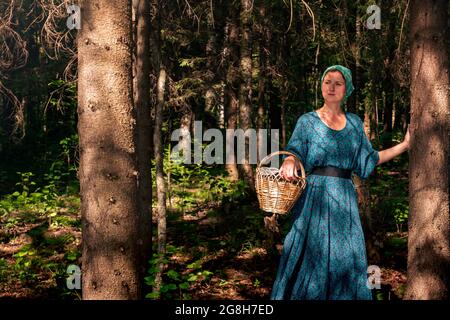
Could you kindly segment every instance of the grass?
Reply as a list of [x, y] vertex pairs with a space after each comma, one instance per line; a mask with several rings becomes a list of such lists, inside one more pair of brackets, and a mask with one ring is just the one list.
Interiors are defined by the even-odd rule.
[[24, 211], [16, 210], [3, 215], [0, 219], [0, 297], [31, 298], [50, 298], [73, 299], [77, 298], [77, 292], [67, 290], [65, 285], [66, 271], [68, 264], [79, 264], [81, 235], [79, 208], [79, 203], [74, 196], [59, 198], [66, 207], [54, 209], [62, 209], [51, 220], [44, 214], [38, 210], [34, 211], [30, 210]]

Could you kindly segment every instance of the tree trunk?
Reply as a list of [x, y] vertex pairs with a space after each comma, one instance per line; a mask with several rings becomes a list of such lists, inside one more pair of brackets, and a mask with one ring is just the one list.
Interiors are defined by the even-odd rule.
[[[391, 72], [391, 68], [392, 62], [394, 58], [392, 53], [392, 55], [386, 59], [385, 68], [387, 71], [385, 77], [382, 81], [381, 87], [384, 93], [383, 124], [383, 129], [384, 133], [391, 134], [393, 127], [393, 114], [395, 99], [395, 94], [396, 84], [392, 76]], [[391, 136], [387, 141], [385, 138], [385, 148], [389, 148], [393, 145]]]
[[410, 197], [410, 204], [408, 228], [408, 249], [407, 288], [404, 299], [448, 299], [450, 263], [449, 236], [449, 116], [449, 78], [447, 36], [448, 38], [448, 1], [443, 0], [429, 1], [412, 0], [411, 5], [410, 31], [411, 51], [411, 116], [410, 179], [409, 183]]
[[268, 20], [266, 13], [266, 5], [262, 2], [258, 9], [261, 19], [258, 30], [258, 46], [259, 52], [258, 56], [259, 68], [258, 93], [257, 119], [256, 121], [257, 138], [258, 162], [267, 154], [267, 148], [268, 146], [262, 134], [265, 127], [266, 111], [266, 84], [268, 75], [267, 72], [267, 64], [266, 43], [266, 36]]
[[[383, 83], [385, 98], [383, 123], [383, 129], [384, 133], [392, 133], [392, 118], [394, 98], [394, 94], [393, 89], [394, 85], [391, 77], [388, 73], [384, 82]], [[392, 137], [384, 140], [384, 148], [388, 148], [392, 146]]]
[[[286, 80], [282, 80], [280, 89], [281, 95], [280, 115], [281, 129], [281, 146], [283, 150], [287, 144], [286, 123], [286, 110], [287, 100], [289, 92], [288, 81]], [[288, 40], [285, 34], [282, 37], [278, 64], [280, 65], [281, 70], [287, 70], [287, 61], [289, 61], [289, 45]], [[286, 79], [288, 76], [286, 74]]]
[[180, 121], [181, 139], [179, 143], [180, 146], [183, 151], [183, 159], [188, 160], [188, 163], [191, 163], [192, 159], [192, 152], [187, 152], [187, 154], [184, 154], [185, 150], [191, 150], [191, 143], [194, 137], [192, 127], [193, 129], [193, 113], [190, 108], [186, 108], [182, 113]]
[[[158, 241], [157, 250], [159, 256], [164, 256], [166, 252], [166, 188], [163, 169], [164, 153], [164, 149], [162, 137], [163, 113], [165, 98], [165, 91], [167, 79], [167, 75], [165, 65], [162, 58], [160, 34], [161, 30], [161, 4], [160, 0], [152, 0], [152, 4], [153, 14], [151, 39], [152, 47], [152, 59], [154, 62], [154, 69], [157, 73], [156, 96], [155, 121], [153, 137], [153, 141], [155, 161], [157, 198], [157, 237]], [[155, 284], [153, 288], [153, 292], [159, 292], [162, 284], [162, 275], [165, 267], [163, 263], [157, 265], [158, 271], [155, 277]]]
[[[253, 5], [252, 0], [241, 0], [241, 11], [240, 15], [241, 27], [240, 69], [241, 79], [239, 94], [239, 119], [240, 127], [244, 132], [248, 129], [253, 128], [251, 119], [252, 115], [252, 32], [251, 28], [252, 24], [252, 9]], [[243, 160], [244, 163], [240, 166], [244, 179], [252, 192], [254, 193], [254, 177], [252, 167], [249, 161], [250, 146], [249, 141], [245, 138], [245, 156]]]
[[[158, 232], [158, 255], [165, 255], [166, 241], [166, 189], [163, 169], [164, 151], [162, 141], [162, 127], [163, 121], [162, 117], [166, 82], [167, 77], [165, 67], [161, 66], [158, 79], [156, 116], [155, 121], [154, 142], [154, 146], [156, 166], [156, 178], [157, 196], [158, 202], [157, 206]], [[159, 266], [155, 281], [154, 292], [159, 292], [162, 281], [162, 275], [164, 266], [161, 262]]]
[[256, 127], [257, 129], [258, 147], [257, 145], [258, 155], [258, 161], [262, 160], [262, 159], [267, 151], [267, 145], [264, 144], [264, 138], [261, 130], [264, 129], [265, 115], [265, 107], [266, 101], [265, 96], [266, 74], [265, 70], [266, 66], [265, 65], [266, 61], [265, 57], [263, 41], [261, 37], [259, 44], [259, 70], [258, 93], [258, 111]]
[[211, 11], [208, 14], [207, 22], [208, 28], [208, 40], [206, 46], [206, 57], [207, 61], [206, 63], [207, 75], [206, 79], [207, 85], [205, 96], [205, 113], [213, 114], [213, 109], [217, 101], [217, 95], [215, 90], [214, 85], [216, 81], [215, 64], [215, 58], [217, 50], [217, 36], [213, 21], [214, 21], [214, 13], [213, 8], [210, 8]]
[[[233, 130], [233, 131], [237, 129], [238, 110], [238, 85], [239, 81], [237, 64], [239, 60], [239, 53], [238, 49], [239, 43], [239, 30], [237, 22], [237, 15], [234, 11], [233, 4], [229, 2], [230, 10], [230, 17], [226, 25], [226, 30], [225, 51], [229, 54], [225, 57], [228, 62], [224, 96], [224, 114], [226, 129]], [[239, 175], [235, 155], [232, 159], [226, 159], [225, 167], [232, 180], [236, 181], [239, 179]]]
[[281, 147], [283, 150], [286, 146], [288, 141], [286, 130], [286, 110], [287, 98], [288, 92], [287, 83], [286, 83], [282, 85], [281, 92], [280, 116], [281, 137]]
[[139, 299], [141, 294], [140, 269], [140, 248], [138, 240], [140, 220], [138, 201], [136, 135], [137, 131], [135, 111], [133, 107], [132, 58], [130, 47], [132, 43], [131, 12], [131, 1], [118, 0], [113, 7], [108, 0], [100, 0], [95, 2], [83, 0], [79, 2], [84, 16], [83, 27], [78, 34], [78, 129], [80, 141], [80, 165], [79, 170], [83, 235], [83, 299]]
[[361, 29], [362, 19], [359, 13], [358, 9], [358, 5], [356, 5], [356, 32], [354, 53], [355, 61], [355, 65], [354, 76], [355, 86], [357, 89], [354, 93], [354, 105], [348, 105], [348, 111], [350, 112], [357, 113], [359, 110], [361, 101], [360, 100], [360, 95], [362, 91], [361, 82], [361, 78], [360, 73], [362, 69], [361, 66], [361, 46], [362, 40]]
[[365, 115], [369, 117], [364, 121], [366, 122], [367, 120], [368, 127], [369, 125], [368, 130], [365, 131], [370, 134], [369, 135], [369, 140], [373, 140], [377, 138], [378, 130], [378, 112], [377, 108], [378, 100], [378, 93], [379, 93], [377, 85], [373, 85], [371, 89], [372, 93], [372, 98], [370, 111], [366, 108]]
[[152, 132], [151, 127], [150, 92], [150, 48], [149, 44], [150, 36], [149, 30], [150, 26], [150, 5], [149, 0], [133, 0], [133, 8], [135, 20], [135, 38], [136, 48], [134, 60], [134, 76], [133, 81], [134, 97], [134, 101], [137, 113], [137, 130], [138, 158], [139, 174], [138, 178], [140, 219], [141, 234], [138, 243], [142, 246], [141, 250], [142, 258], [141, 266], [142, 276], [141, 282], [143, 283], [148, 263], [152, 255], [151, 251], [152, 249], [152, 217], [151, 206], [152, 202], [151, 155], [151, 136]]

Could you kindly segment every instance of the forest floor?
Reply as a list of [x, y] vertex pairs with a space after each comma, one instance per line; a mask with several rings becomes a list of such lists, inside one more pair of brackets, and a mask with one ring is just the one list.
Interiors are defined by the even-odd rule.
[[28, 210], [14, 210], [0, 217], [0, 298], [31, 299], [35, 298], [62, 299], [76, 299], [80, 294], [74, 290], [68, 290], [66, 285], [67, 267], [72, 264], [79, 265], [81, 253], [81, 227], [79, 205], [79, 198], [75, 196], [65, 196], [58, 199], [59, 204], [57, 215], [42, 214], [35, 208]]
[[[168, 213], [168, 230], [166, 270], [164, 277], [165, 288], [161, 292], [161, 299], [232, 299], [236, 300], [269, 298], [282, 246], [281, 235], [272, 242], [270, 234], [265, 231], [262, 214], [255, 204], [248, 204], [208, 202], [185, 211], [171, 209]], [[81, 266], [81, 228], [78, 196], [60, 198], [60, 208], [56, 215], [51, 217], [27, 211], [14, 211], [0, 217], [0, 298], [30, 299], [34, 298], [55, 299], [80, 299], [80, 290], [69, 290], [66, 285], [67, 267], [72, 264]], [[374, 290], [375, 299], [384, 300], [401, 299], [406, 281], [406, 233], [386, 233], [379, 239], [379, 260], [376, 264], [381, 267], [381, 290]], [[289, 225], [290, 216], [279, 218], [281, 228], [285, 234]]]

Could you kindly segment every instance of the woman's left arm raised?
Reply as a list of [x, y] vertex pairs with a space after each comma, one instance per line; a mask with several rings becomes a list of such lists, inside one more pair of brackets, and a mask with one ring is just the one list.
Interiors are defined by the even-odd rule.
[[392, 159], [409, 149], [410, 136], [409, 131], [409, 126], [408, 126], [406, 134], [404, 140], [400, 143], [388, 149], [383, 150], [379, 151], [379, 160], [377, 164], [378, 165], [379, 165]]

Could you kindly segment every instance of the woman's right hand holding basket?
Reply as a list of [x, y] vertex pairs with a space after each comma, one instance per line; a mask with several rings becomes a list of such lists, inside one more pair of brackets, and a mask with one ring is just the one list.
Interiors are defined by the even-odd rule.
[[291, 182], [296, 180], [300, 178], [298, 175], [297, 171], [300, 170], [300, 166], [298, 162], [293, 156], [288, 156], [284, 161], [279, 171], [280, 176], [284, 179]]

